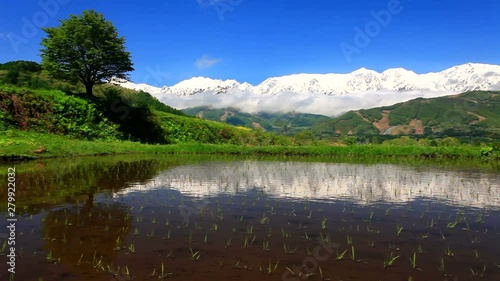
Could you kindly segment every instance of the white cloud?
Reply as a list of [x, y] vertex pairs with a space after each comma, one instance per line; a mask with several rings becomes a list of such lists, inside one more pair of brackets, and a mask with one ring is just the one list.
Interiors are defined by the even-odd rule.
[[452, 94], [454, 92], [416, 92], [388, 92], [364, 93], [341, 96], [331, 96], [320, 94], [308, 95], [292, 93], [281, 93], [274, 95], [260, 95], [247, 92], [236, 92], [224, 94], [203, 93], [187, 96], [165, 95], [160, 98], [161, 101], [173, 107], [181, 109], [199, 106], [211, 106], [215, 108], [235, 107], [247, 112], [253, 113], [262, 111], [269, 112], [287, 112], [294, 111], [304, 113], [309, 113], [320, 114], [330, 116], [336, 116], [351, 110], [364, 109], [382, 106], [386, 106], [420, 97], [428, 98]]
[[218, 58], [211, 58], [211, 57], [207, 55], [203, 55], [202, 57], [197, 60], [195, 64], [198, 69], [203, 69], [208, 68], [222, 61], [222, 59]]

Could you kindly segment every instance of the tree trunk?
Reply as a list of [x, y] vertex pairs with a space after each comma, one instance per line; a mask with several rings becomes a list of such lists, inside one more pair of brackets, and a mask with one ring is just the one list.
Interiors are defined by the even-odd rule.
[[90, 96], [94, 95], [93, 94], [93, 85], [94, 87], [93, 83], [87, 83], [86, 85], [85, 83], [86, 90], [86, 94]]

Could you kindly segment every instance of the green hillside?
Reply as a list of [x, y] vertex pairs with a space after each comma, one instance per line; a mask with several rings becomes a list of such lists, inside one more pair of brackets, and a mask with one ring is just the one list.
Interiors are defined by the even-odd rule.
[[235, 108], [225, 108], [217, 109], [206, 106], [183, 109], [182, 111], [187, 114], [208, 120], [218, 121], [237, 126], [243, 126], [249, 128], [286, 135], [294, 135], [299, 132], [309, 129], [316, 124], [329, 120], [330, 118], [322, 115], [298, 113], [294, 112], [284, 113], [268, 113], [264, 112], [254, 113], [247, 113]]
[[364, 110], [350, 111], [340, 116], [312, 127], [313, 133], [317, 136], [325, 138], [340, 134], [359, 135], [413, 135], [442, 137], [449, 136], [463, 137], [500, 138], [500, 92], [486, 91], [473, 91], [460, 94], [427, 99], [419, 98], [390, 106], [381, 107]]
[[149, 94], [106, 84], [96, 86], [93, 97], [85, 96], [83, 87], [71, 85], [65, 82], [49, 78], [38, 64], [34, 62], [18, 61], [0, 64], [0, 131], [17, 130], [68, 136], [76, 139], [99, 140], [128, 140], [146, 143], [168, 144], [179, 143], [245, 144], [251, 145], [270, 144], [284, 144], [291, 143], [288, 139], [256, 130], [195, 118], [160, 102]]

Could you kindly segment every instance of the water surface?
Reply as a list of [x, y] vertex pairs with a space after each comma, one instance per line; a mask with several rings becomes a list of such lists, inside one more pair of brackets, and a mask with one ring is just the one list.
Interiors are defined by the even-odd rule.
[[[426, 162], [418, 164], [364, 163], [339, 163], [332, 161], [294, 161], [275, 159], [205, 158], [128, 156], [33, 162], [17, 165], [17, 238], [18, 252], [16, 280], [159, 280], [168, 278], [184, 280], [500, 280], [500, 181], [498, 170]], [[1, 264], [0, 280], [8, 280], [6, 265]], [[1, 191], [0, 196], [5, 203], [6, 193]], [[7, 240], [2, 235], [0, 245]], [[0, 225], [5, 230], [4, 220]]]

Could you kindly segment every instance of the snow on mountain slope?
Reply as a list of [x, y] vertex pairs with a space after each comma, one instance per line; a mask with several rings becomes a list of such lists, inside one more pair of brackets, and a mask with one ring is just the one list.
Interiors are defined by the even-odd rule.
[[126, 88], [146, 91], [159, 98], [166, 95], [189, 96], [201, 93], [209, 93], [214, 94], [246, 92], [261, 95], [275, 95], [281, 93], [312, 94], [322, 94], [332, 96], [341, 96], [360, 93], [386, 91], [419, 91], [442, 92], [462, 92], [472, 90], [500, 90], [500, 65], [493, 65], [472, 63], [456, 66], [436, 73], [417, 74], [402, 68], [389, 69], [381, 73], [363, 68], [347, 74], [296, 74], [279, 77], [272, 77], [255, 86], [248, 83], [240, 83], [235, 80], [221, 80], [202, 77], [196, 77], [182, 81], [173, 86], [156, 87], [145, 84], [136, 84], [117, 79], [112, 79], [111, 83], [118, 84]]

